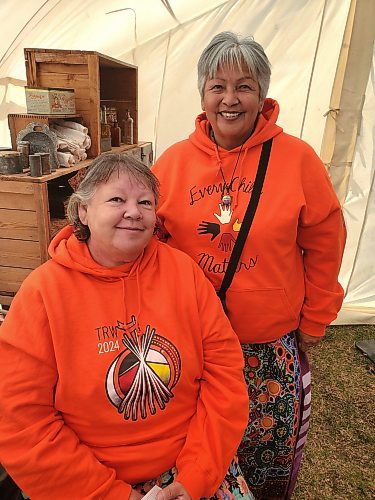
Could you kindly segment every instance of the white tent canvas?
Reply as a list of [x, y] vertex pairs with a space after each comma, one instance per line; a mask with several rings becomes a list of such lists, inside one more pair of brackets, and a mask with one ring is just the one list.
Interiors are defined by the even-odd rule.
[[374, 188], [375, 170], [375, 152], [374, 148], [375, 138], [375, 50], [374, 50], [371, 70], [368, 81], [362, 114], [361, 128], [357, 141], [351, 176], [349, 182], [348, 191], [343, 208], [348, 232], [348, 244], [347, 244], [340, 275], [340, 281], [346, 291], [345, 302], [340, 312], [337, 323], [375, 323], [375, 267], [374, 263], [375, 247], [375, 192]]
[[[156, 158], [170, 145], [186, 137], [193, 129], [195, 116], [200, 112], [200, 100], [196, 82], [196, 65], [202, 49], [218, 31], [229, 30], [252, 36], [264, 46], [272, 65], [272, 77], [269, 95], [279, 101], [281, 107], [280, 124], [288, 132], [308, 141], [319, 154], [323, 144], [326, 122], [345, 30], [350, 12], [358, 4], [367, 4], [366, 0], [208, 0], [204, 2], [197, 0], [83, 0], [77, 4], [72, 0], [3, 0], [0, 5], [2, 32], [0, 43], [0, 146], [10, 146], [7, 113], [24, 113], [26, 109], [24, 87], [26, 78], [23, 51], [24, 47], [82, 50], [94, 50], [138, 66], [139, 72], [139, 136], [141, 140], [153, 141]], [[375, 284], [370, 257], [374, 239], [374, 196], [372, 191], [374, 163], [373, 90], [373, 71], [367, 90], [360, 135], [356, 144], [356, 151], [344, 211], [348, 226], [348, 241], [340, 280], [347, 291], [340, 322], [375, 322]]]

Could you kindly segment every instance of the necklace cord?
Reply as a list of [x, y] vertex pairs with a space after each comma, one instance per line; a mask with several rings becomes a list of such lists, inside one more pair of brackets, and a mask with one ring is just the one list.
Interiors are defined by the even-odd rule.
[[222, 195], [224, 195], [224, 191], [226, 190], [228, 196], [230, 192], [229, 188], [233, 185], [232, 184], [239, 160], [241, 154], [243, 149], [244, 143], [242, 143], [239, 152], [238, 152], [236, 160], [229, 184], [226, 181], [222, 167], [222, 163], [220, 159], [220, 156], [218, 152], [218, 144], [217, 144], [213, 130], [211, 128], [211, 134], [210, 134], [216, 146], [219, 160], [219, 167], [221, 175], [223, 179], [223, 183]]

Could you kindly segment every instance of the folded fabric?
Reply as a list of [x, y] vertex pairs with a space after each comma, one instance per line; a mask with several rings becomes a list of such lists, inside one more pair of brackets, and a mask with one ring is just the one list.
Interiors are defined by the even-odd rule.
[[77, 155], [80, 161], [83, 160], [85, 160], [87, 158], [87, 154], [85, 149], [83, 149], [79, 148], [75, 154]]
[[50, 127], [60, 138], [69, 140], [77, 144], [80, 148], [88, 149], [91, 145], [91, 138], [87, 135], [77, 130], [70, 128], [61, 126], [54, 122]]
[[78, 155], [78, 152], [81, 148], [75, 143], [66, 139], [63, 139], [58, 136], [58, 140], [57, 147], [58, 151], [69, 152]]
[[58, 162], [59, 162], [60, 167], [69, 167], [75, 164], [76, 162], [75, 156], [73, 154], [64, 152], [57, 151]]
[[88, 134], [88, 128], [79, 123], [70, 121], [60, 120], [56, 120], [54, 123], [58, 124], [60, 126], [69, 128], [74, 129], [84, 134]]

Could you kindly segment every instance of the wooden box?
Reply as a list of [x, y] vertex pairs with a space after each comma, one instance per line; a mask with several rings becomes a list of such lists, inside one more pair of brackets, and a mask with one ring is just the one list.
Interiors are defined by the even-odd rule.
[[117, 108], [118, 120], [120, 124], [125, 117], [126, 109], [129, 109], [134, 122], [134, 143], [138, 142], [138, 83], [137, 67], [127, 64], [94, 51], [40, 49], [24, 48], [27, 80], [27, 85], [33, 87], [53, 87], [74, 89], [75, 95], [76, 114], [82, 116], [83, 124], [88, 128], [92, 143], [91, 147], [88, 151], [88, 155], [91, 159], [101, 153], [100, 144], [100, 104]]

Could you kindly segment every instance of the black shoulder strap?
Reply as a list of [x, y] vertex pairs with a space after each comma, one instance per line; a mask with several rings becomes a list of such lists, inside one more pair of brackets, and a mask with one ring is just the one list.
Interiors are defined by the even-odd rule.
[[217, 294], [222, 301], [225, 300], [225, 294], [233, 279], [242, 251], [255, 215], [263, 185], [268, 164], [272, 145], [272, 138], [263, 143], [263, 144], [254, 185], [248, 206], [232, 252], [229, 260], [227, 269], [220, 288]]

